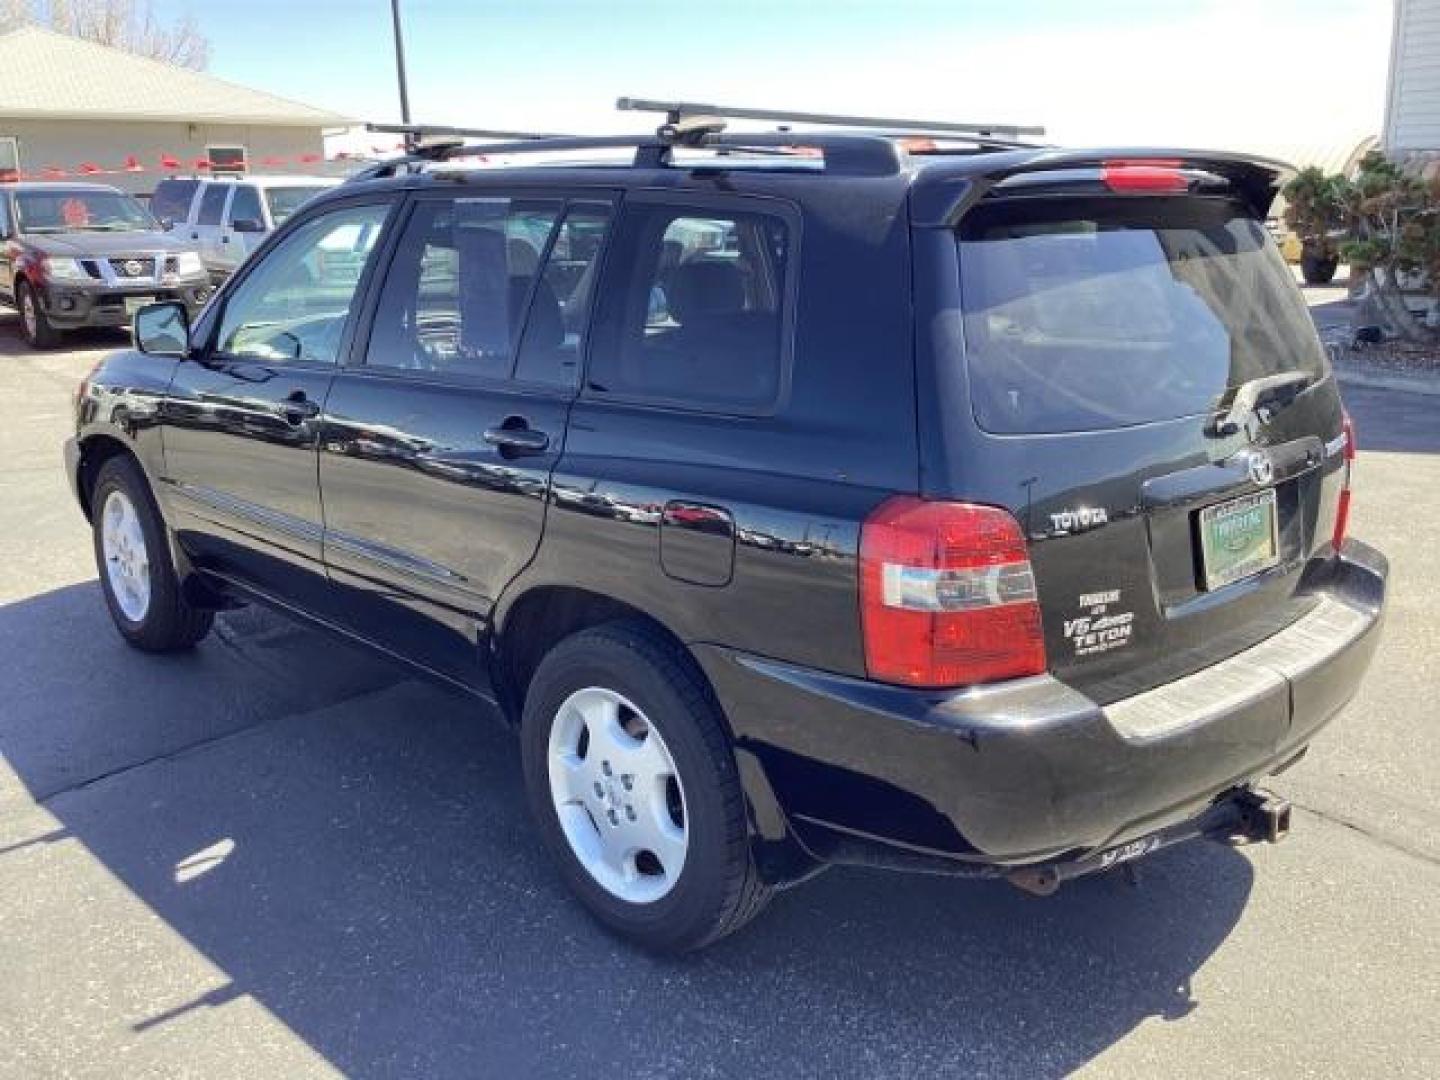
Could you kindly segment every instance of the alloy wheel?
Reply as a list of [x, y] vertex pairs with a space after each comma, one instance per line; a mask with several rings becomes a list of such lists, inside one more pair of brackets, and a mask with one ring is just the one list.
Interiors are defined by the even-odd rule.
[[123, 491], [113, 490], [108, 495], [102, 509], [102, 548], [106, 575], [112, 595], [125, 617], [136, 624], [143, 621], [150, 607], [151, 585], [149, 557], [139, 517], [132, 501]]
[[562, 831], [575, 857], [598, 884], [619, 899], [636, 904], [652, 903], [671, 891], [682, 872], [689, 844], [684, 792], [674, 760], [660, 733], [633, 703], [608, 688], [590, 687], [576, 691], [559, 708], [552, 722], [548, 744], [548, 773], [551, 797]]

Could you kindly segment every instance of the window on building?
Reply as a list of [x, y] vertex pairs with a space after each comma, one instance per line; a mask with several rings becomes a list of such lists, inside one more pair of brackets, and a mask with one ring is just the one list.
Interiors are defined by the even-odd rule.
[[226, 145], [209, 145], [207, 149], [206, 157], [211, 164], [212, 173], [218, 175], [239, 175], [246, 171], [246, 152], [244, 146]]
[[18, 180], [21, 169], [19, 153], [18, 138], [11, 136], [0, 136], [0, 180]]

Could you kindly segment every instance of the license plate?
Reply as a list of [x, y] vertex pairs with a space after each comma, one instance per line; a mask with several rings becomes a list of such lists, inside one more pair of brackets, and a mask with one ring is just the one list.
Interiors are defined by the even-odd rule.
[[145, 296], [128, 296], [124, 297], [124, 307], [127, 315], [133, 316], [139, 309], [154, 302], [155, 297], [147, 295]]
[[1212, 590], [1268, 569], [1279, 562], [1279, 547], [1275, 490], [1267, 489], [1203, 509], [1198, 517], [1206, 588]]

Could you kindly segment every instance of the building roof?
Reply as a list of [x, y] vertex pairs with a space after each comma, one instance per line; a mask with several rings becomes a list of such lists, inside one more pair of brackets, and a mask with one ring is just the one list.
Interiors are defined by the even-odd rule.
[[308, 127], [334, 127], [354, 123], [350, 118], [226, 81], [199, 72], [23, 23], [0, 28], [0, 116], [15, 118], [193, 122]]

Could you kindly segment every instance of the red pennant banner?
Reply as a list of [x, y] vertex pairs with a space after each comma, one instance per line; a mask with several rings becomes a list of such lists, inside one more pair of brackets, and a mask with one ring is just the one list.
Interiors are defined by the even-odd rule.
[[[40, 171], [27, 173], [14, 169], [0, 169], [0, 183], [27, 180], [60, 180], [74, 176], [98, 176], [148, 172], [152, 167], [146, 165], [139, 154], [127, 154], [120, 165], [111, 167], [92, 161], [82, 161], [68, 168], [48, 163]], [[372, 147], [370, 152], [341, 151], [328, 158], [322, 153], [305, 153], [297, 155], [265, 155], [258, 162], [263, 168], [276, 168], [288, 166], [315, 166], [329, 161], [338, 162], [364, 161], [388, 155], [384, 147]], [[157, 157], [158, 171], [173, 173], [183, 170], [204, 173], [225, 171], [244, 172], [254, 163], [248, 160], [228, 161], [217, 163], [206, 157], [187, 159], [168, 153], [159, 153]], [[404, 144], [397, 144], [395, 150], [404, 150]]]

